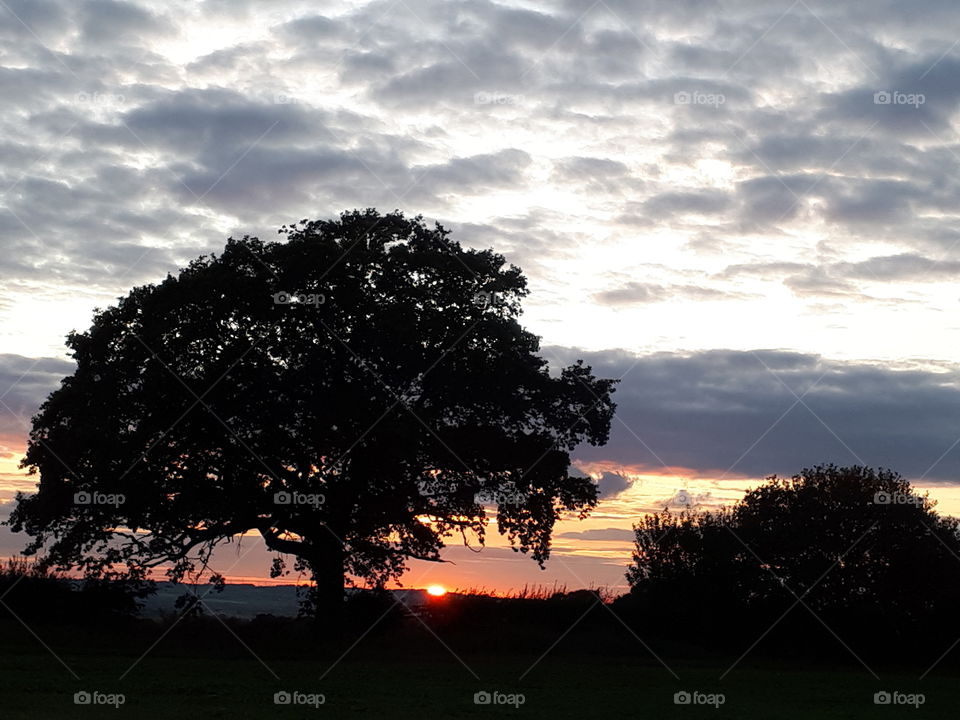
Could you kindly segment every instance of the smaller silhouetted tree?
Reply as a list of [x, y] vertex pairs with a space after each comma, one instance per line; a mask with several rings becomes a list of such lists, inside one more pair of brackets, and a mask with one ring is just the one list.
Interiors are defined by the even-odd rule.
[[[778, 640], [804, 641], [814, 626], [819, 637], [829, 637], [823, 622], [848, 642], [889, 649], [926, 642], [934, 645], [947, 627], [958, 625], [952, 613], [960, 596], [960, 536], [957, 519], [937, 515], [929, 498], [918, 494], [902, 476], [889, 470], [827, 465], [804, 470], [790, 479], [771, 477], [732, 507], [713, 512], [647, 515], [635, 526], [636, 546], [627, 578], [632, 590], [621, 605], [691, 638], [729, 640], [749, 632], [758, 636], [776, 622]], [[789, 617], [778, 620], [795, 603]]]

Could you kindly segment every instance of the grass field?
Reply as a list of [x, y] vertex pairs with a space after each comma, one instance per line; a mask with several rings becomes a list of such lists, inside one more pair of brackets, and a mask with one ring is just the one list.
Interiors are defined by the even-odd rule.
[[[140, 637], [100, 642], [62, 628], [37, 628], [38, 634], [78, 676], [78, 680], [23, 627], [4, 624], [0, 670], [3, 686], [2, 718], [130, 717], [139, 720], [158, 718], [441, 718], [525, 717], [562, 718], [727, 718], [752, 719], [957, 718], [960, 678], [953, 669], [917, 679], [932, 660], [919, 669], [876, 670], [880, 681], [856, 664], [827, 670], [746, 659], [722, 680], [718, 679], [737, 656], [700, 662], [665, 660], [679, 676], [679, 681], [637, 645], [635, 652], [608, 657], [593, 649], [585, 655], [561, 644], [540, 659], [549, 644], [537, 652], [486, 653], [455, 648], [457, 657], [426, 631], [400, 645], [372, 636], [360, 641], [338, 664], [336, 660], [346, 647], [322, 651], [314, 657], [286, 657], [273, 649], [247, 648], [222, 627], [223, 644], [214, 649], [205, 643], [189, 650], [189, 629], [172, 643], [166, 639], [147, 652], [150, 643]], [[883, 690], [925, 694], [923, 706], [875, 706], [873, 693]], [[123, 707], [74, 705], [73, 695], [80, 690], [124, 694]], [[326, 702], [318, 707], [274, 705], [274, 692], [323, 693]], [[674, 692], [723, 693], [725, 700], [721, 707], [674, 704]], [[475, 692], [523, 693], [524, 701], [521, 707], [474, 704]]]

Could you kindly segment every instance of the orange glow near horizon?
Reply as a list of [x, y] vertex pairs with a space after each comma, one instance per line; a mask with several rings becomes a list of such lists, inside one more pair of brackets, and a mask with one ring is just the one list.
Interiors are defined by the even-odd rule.
[[[496, 520], [488, 507], [485, 523], [490, 530], [482, 547], [471, 535], [465, 547], [456, 538], [448, 544], [443, 557], [452, 564], [443, 567], [444, 584], [426, 584], [439, 573], [436, 563], [412, 561], [403, 576], [388, 584], [389, 589], [420, 588], [431, 601], [439, 602], [449, 592], [479, 592], [504, 596], [540, 587], [549, 593], [598, 586], [617, 593], [626, 591], [624, 572], [631, 561], [633, 545], [632, 527], [643, 515], [662, 511], [681, 490], [689, 493], [698, 509], [711, 509], [735, 503], [747, 491], [763, 483], [764, 479], [723, 472], [676, 467], [654, 468], [606, 461], [576, 462], [573, 467], [599, 481], [604, 472], [618, 473], [630, 481], [625, 489], [607, 497], [582, 521], [573, 514], [563, 515], [554, 528], [551, 561], [544, 572], [526, 558], [515, 557], [506, 538], [493, 531]], [[215, 567], [230, 584], [248, 584], [256, 586], [311, 586], [310, 573], [291, 573], [274, 579], [266, 571], [275, 554], [266, 550], [257, 530], [250, 530], [240, 538], [257, 546], [249, 549], [246, 543], [218, 549]], [[9, 513], [16, 491], [35, 492], [38, 476], [29, 476], [16, 465], [23, 452], [13, 452], [16, 446], [0, 435], [0, 506]], [[916, 492], [929, 492], [939, 514], [960, 517], [960, 484], [938, 483], [920, 480], [912, 482]], [[26, 539], [11, 534], [8, 528], [0, 528], [0, 563], [20, 554]], [[164, 566], [152, 569], [149, 577], [160, 582], [167, 580]], [[365, 587], [364, 579], [351, 577], [353, 587]], [[420, 522], [431, 523], [425, 515]]]

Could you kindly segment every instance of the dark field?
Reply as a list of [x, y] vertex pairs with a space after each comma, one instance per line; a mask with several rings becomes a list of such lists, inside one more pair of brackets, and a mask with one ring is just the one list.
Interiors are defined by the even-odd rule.
[[[880, 681], [857, 663], [772, 659], [748, 656], [721, 680], [721, 676], [745, 649], [729, 656], [659, 642], [652, 645], [679, 680], [645, 650], [640, 642], [613, 620], [598, 634], [599, 617], [574, 629], [560, 640], [547, 628], [528, 627], [521, 633], [504, 626], [499, 634], [486, 627], [434, 634], [414, 618], [389, 618], [364, 637], [348, 628], [334, 641], [302, 622], [222, 623], [215, 618], [186, 619], [173, 626], [139, 621], [106, 629], [86, 626], [30, 624], [52, 653], [15, 620], [3, 620], [0, 671], [4, 686], [3, 718], [132, 717], [142, 720], [157, 718], [379, 717], [402, 718], [446, 717], [653, 718], [954, 718], [960, 695], [960, 674], [951, 666], [941, 666], [922, 681], [917, 678], [936, 658], [897, 667], [872, 666]], [[72, 696], [78, 691], [124, 694], [124, 705], [76, 706]], [[317, 707], [275, 705], [273, 695], [281, 691], [324, 695], [325, 702]], [[873, 700], [877, 691], [924, 694], [924, 705], [876, 706]], [[723, 693], [723, 705], [676, 705], [675, 692]], [[523, 705], [475, 705], [474, 694], [484, 691], [523, 695]], [[78, 676], [77, 680], [53, 652]]]

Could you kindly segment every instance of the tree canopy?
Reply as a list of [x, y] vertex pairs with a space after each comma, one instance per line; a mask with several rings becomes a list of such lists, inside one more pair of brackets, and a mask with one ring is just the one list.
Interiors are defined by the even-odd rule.
[[345, 574], [377, 585], [399, 576], [410, 558], [438, 561], [445, 539], [484, 542], [486, 507], [496, 506], [497, 530], [541, 565], [549, 557], [552, 526], [564, 512], [586, 513], [596, 502], [597, 490], [589, 479], [569, 475], [570, 452], [579, 442], [605, 443], [615, 406], [611, 399], [615, 380], [596, 378], [581, 361], [552, 373], [539, 353], [539, 339], [519, 325], [520, 301], [529, 293], [524, 275], [491, 250], [463, 249], [442, 226], [371, 209], [344, 213], [336, 220], [303, 221], [281, 228], [284, 242], [229, 238], [222, 254], [201, 257], [159, 284], [136, 287], [114, 306], [96, 312], [91, 329], [66, 339], [77, 366], [36, 414], [23, 466], [40, 475], [37, 493], [19, 496], [9, 524], [33, 537], [25, 552], [40, 554], [46, 566], [82, 568], [90, 576], [122, 569], [133, 576], [165, 564], [173, 580], [204, 567], [214, 547], [255, 531], [276, 554], [274, 576], [288, 571], [283, 557], [290, 555], [315, 578], [321, 603], [342, 601]]
[[[662, 513], [647, 516], [635, 526], [636, 547], [627, 576], [632, 591], [623, 604], [660, 618], [677, 618], [675, 628], [683, 634], [715, 637], [725, 629], [738, 634], [749, 628], [759, 635], [776, 627], [797, 641], [813, 628], [836, 627], [845, 640], [891, 647], [957, 625], [952, 616], [960, 594], [960, 521], [935, 513], [933, 502], [915, 491], [907, 480], [891, 470], [827, 465], [806, 469], [792, 478], [771, 477], [730, 508], [701, 512]], [[797, 606], [784, 622], [784, 611]]]

